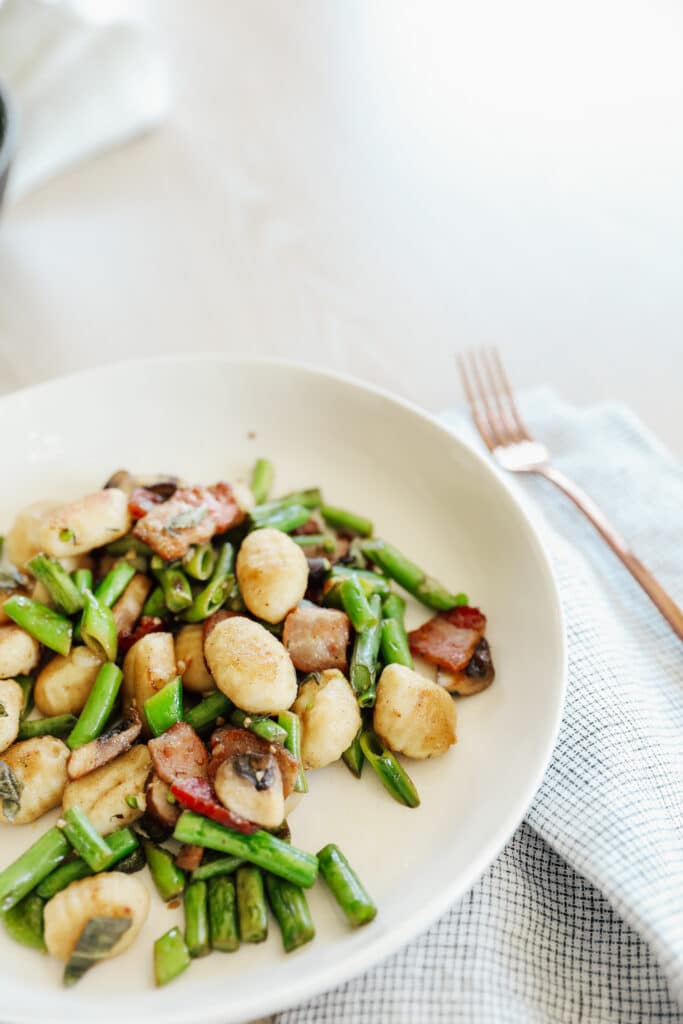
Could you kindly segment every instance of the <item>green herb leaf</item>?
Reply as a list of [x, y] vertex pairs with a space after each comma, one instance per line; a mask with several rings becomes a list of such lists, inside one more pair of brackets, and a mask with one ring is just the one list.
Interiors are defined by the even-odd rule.
[[6, 762], [0, 760], [0, 799], [2, 803], [3, 812], [8, 822], [12, 822], [15, 818], [20, 808], [23, 785]]
[[96, 917], [89, 920], [83, 930], [64, 970], [63, 982], [66, 987], [70, 987], [80, 980], [89, 969], [108, 954], [132, 924], [132, 918], [128, 916], [121, 917]]
[[63, 528], [59, 533], [59, 540], [64, 543], [67, 543], [71, 541], [75, 541], [75, 536], [73, 531], [69, 528]]
[[198, 525], [206, 516], [208, 510], [204, 507], [191, 507], [175, 515], [165, 526], [166, 531], [172, 533]]

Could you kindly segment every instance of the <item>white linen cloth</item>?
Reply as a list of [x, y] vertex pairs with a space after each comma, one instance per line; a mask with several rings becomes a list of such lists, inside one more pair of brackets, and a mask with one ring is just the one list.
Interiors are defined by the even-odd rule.
[[18, 112], [18, 148], [8, 182], [8, 197], [18, 197], [78, 161], [143, 134], [162, 120], [168, 108], [169, 96], [166, 67], [153, 43], [139, 27], [121, 22], [102, 25], [86, 21], [63, 4], [45, 3], [40, 0], [4, 0], [0, 5], [0, 79], [8, 86]]
[[[569, 649], [569, 683], [565, 715], [551, 764], [527, 818], [504, 851], [473, 889], [426, 933], [366, 975], [279, 1016], [279, 1024], [506, 1024], [644, 1024], [683, 1021], [683, 646], [589, 523], [545, 480], [522, 478], [518, 489], [533, 508], [554, 563], [566, 615]], [[683, 470], [627, 409], [610, 402], [579, 411], [544, 390], [525, 397], [522, 410], [533, 433], [548, 444], [556, 464], [586, 488], [631, 542], [634, 549], [679, 603], [683, 601], [681, 526], [683, 522]], [[457, 414], [445, 414], [444, 421], [461, 435], [470, 429]]]

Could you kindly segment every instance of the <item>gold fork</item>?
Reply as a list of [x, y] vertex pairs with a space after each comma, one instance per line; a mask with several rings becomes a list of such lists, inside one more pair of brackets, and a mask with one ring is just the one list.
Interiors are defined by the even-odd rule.
[[552, 482], [570, 498], [592, 523], [667, 620], [678, 637], [683, 640], [683, 612], [631, 550], [627, 543], [589, 496], [576, 484], [551, 464], [548, 449], [541, 443], [532, 438], [522, 420], [510, 385], [499, 355], [495, 349], [478, 353], [472, 352], [456, 357], [464, 389], [474, 422], [485, 444], [496, 460], [504, 469], [516, 473], [535, 473]]

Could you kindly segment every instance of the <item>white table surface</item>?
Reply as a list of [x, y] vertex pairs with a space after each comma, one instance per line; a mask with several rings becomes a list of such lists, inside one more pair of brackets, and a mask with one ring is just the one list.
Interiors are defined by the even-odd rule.
[[680, 391], [683, 380], [683, 8], [677, 0], [580, 0], [564, 6], [540, 0], [467, 4], [359, 0], [82, 0], [100, 18], [112, 11], [148, 22], [167, 51], [175, 95], [168, 123], [151, 136], [78, 166], [8, 208], [0, 228], [0, 390], [6, 391], [71, 369], [132, 356], [191, 349], [270, 354], [342, 369], [400, 392], [435, 411], [460, 399], [452, 353], [462, 347], [493, 343], [500, 346], [518, 387], [549, 383], [578, 403], [611, 396], [631, 404], [679, 455], [683, 450]]

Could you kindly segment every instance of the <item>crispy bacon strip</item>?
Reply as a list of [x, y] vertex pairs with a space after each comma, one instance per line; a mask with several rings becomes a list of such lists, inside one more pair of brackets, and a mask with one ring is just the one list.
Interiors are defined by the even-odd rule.
[[214, 791], [212, 784], [205, 778], [186, 778], [178, 780], [171, 786], [171, 790], [178, 802], [183, 807], [203, 815], [225, 826], [247, 834], [251, 834], [258, 830], [259, 826], [230, 811], [219, 802]]
[[298, 763], [295, 757], [280, 744], [270, 742], [245, 729], [223, 727], [214, 731], [210, 739], [211, 755], [208, 767], [209, 778], [213, 780], [220, 764], [241, 754], [271, 755], [276, 758], [283, 782], [283, 793], [285, 800], [294, 788], [298, 771]]
[[207, 749], [193, 728], [185, 722], [178, 722], [160, 736], [149, 741], [148, 748], [155, 771], [162, 780], [172, 785], [175, 780], [191, 777], [199, 777], [206, 778], [208, 761]]
[[178, 489], [172, 498], [149, 509], [135, 525], [133, 533], [167, 561], [183, 557], [191, 545], [208, 542], [215, 534], [224, 532], [243, 520], [244, 512], [237, 503], [230, 485], [223, 481], [209, 487], [195, 486]]
[[495, 677], [495, 671], [489, 645], [485, 637], [482, 637], [476, 647], [472, 657], [466, 667], [459, 672], [449, 672], [439, 669], [437, 673], [437, 682], [450, 692], [462, 696], [469, 696], [477, 694], [490, 686]]
[[304, 605], [289, 613], [285, 620], [283, 635], [283, 644], [288, 650], [293, 663], [298, 670], [308, 673], [330, 669], [338, 669], [345, 673], [348, 667], [347, 652], [350, 636], [350, 623], [348, 617], [344, 612], [333, 609], [313, 607]]
[[457, 673], [464, 669], [470, 661], [478, 644], [482, 637], [486, 622], [486, 618], [478, 609], [462, 606], [445, 613], [440, 613], [417, 629], [409, 633], [410, 648], [413, 653], [450, 672]]

